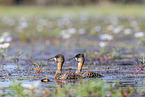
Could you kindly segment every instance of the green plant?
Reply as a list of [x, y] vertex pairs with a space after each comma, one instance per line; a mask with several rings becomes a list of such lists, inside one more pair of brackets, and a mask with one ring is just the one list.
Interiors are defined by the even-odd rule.
[[145, 61], [143, 55], [140, 59], [139, 57], [141, 64], [143, 65], [139, 70], [135, 71], [138, 72], [144, 69], [145, 65]]
[[29, 95], [25, 94], [24, 93], [24, 89], [21, 85], [22, 83], [15, 80], [14, 80], [10, 87], [10, 91], [8, 93], [9, 96], [16, 97], [27, 97]]
[[108, 54], [113, 58], [121, 58], [121, 56], [119, 50], [120, 49], [115, 48]]
[[62, 97], [74, 96], [83, 97], [100, 97], [105, 95], [106, 93], [106, 89], [109, 87], [105, 85], [106, 83], [106, 81], [99, 81], [89, 80], [89, 81], [82, 83], [78, 85], [79, 84], [69, 85], [68, 85], [62, 88], [57, 88], [55, 91], [55, 92], [54, 96], [57, 97], [61, 96]]
[[37, 73], [40, 73], [41, 69], [45, 66], [44, 63], [40, 62], [40, 64], [36, 63], [33, 63], [34, 66], [37, 66], [37, 71], [38, 69]]
[[107, 82], [103, 81], [88, 81], [88, 82], [83, 84], [78, 87], [78, 94], [81, 96], [85, 96], [92, 97], [96, 96], [97, 97], [98, 96], [99, 97], [104, 95], [106, 91], [104, 90], [108, 88], [105, 86], [105, 84]]
[[16, 57], [11, 59], [15, 62], [14, 63], [18, 64], [17, 65], [17, 68], [15, 69], [19, 69], [19, 65], [20, 55], [23, 53], [21, 52], [17, 52]]
[[0, 52], [1, 62], [3, 64], [5, 64], [5, 59], [7, 55], [5, 55], [7, 54], [3, 51]]
[[145, 65], [145, 61], [143, 55], [140, 59], [141, 64], [144, 65]]

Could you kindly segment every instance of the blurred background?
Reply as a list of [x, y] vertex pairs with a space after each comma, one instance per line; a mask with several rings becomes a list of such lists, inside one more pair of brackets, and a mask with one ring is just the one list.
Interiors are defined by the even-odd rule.
[[66, 49], [79, 48], [83, 51], [86, 50], [99, 49], [99, 50], [111, 48], [125, 49], [141, 51], [141, 53], [144, 57], [144, 50], [143, 48], [145, 44], [145, 38], [144, 34], [145, 28], [145, 13], [144, 8], [145, 0], [74, 0], [76, 1], [68, 0], [11, 0], [0, 0], [0, 32], [1, 34], [0, 41], [3, 48], [3, 43], [9, 43], [10, 47], [18, 47], [29, 47], [28, 44], [32, 46], [36, 46], [44, 50], [45, 49], [52, 46], [56, 46], [61, 47]]
[[0, 0], [0, 3], [6, 5], [15, 5], [13, 4], [20, 5], [18, 4], [25, 5], [39, 5], [43, 6], [52, 5], [67, 5], [65, 6], [74, 5], [84, 5], [82, 6], [92, 4], [94, 4], [92, 5], [104, 3], [115, 4], [144, 4], [145, 2], [145, 0], [77, 0], [73, 1], [67, 0], [30, 0], [32, 1], [28, 0], [4, 0], [6, 1]]

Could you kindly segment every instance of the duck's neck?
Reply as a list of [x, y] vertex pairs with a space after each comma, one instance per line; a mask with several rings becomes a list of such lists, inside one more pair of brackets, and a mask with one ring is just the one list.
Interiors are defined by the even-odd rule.
[[81, 62], [79, 62], [78, 65], [78, 71], [77, 69], [76, 73], [80, 73], [82, 70], [83, 63]]
[[58, 69], [57, 69], [56, 73], [61, 73], [62, 71], [62, 65], [64, 64], [60, 63], [57, 63], [57, 65]]

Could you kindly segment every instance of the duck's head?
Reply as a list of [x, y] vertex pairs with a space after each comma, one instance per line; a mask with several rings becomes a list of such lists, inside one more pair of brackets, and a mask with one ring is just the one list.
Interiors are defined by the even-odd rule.
[[77, 73], [81, 72], [82, 68], [83, 65], [85, 60], [84, 55], [85, 54], [79, 54], [81, 53], [78, 54], [74, 57], [68, 60], [74, 60], [78, 62], [78, 70], [75, 72]]
[[60, 54], [57, 54], [56, 56], [48, 59], [48, 60], [55, 61], [57, 62], [58, 70], [62, 71], [62, 67], [65, 60], [64, 55]]
[[85, 57], [84, 59], [84, 54], [78, 54], [75, 56], [75, 60], [79, 63], [83, 63], [84, 65]]

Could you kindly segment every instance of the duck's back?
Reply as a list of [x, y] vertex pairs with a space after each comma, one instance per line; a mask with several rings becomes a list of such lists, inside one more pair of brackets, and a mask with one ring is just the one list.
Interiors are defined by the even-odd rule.
[[98, 77], [99, 78], [104, 76], [98, 73], [92, 72], [80, 72], [82, 73], [78, 74], [84, 78], [91, 78]]
[[60, 80], [74, 79], [82, 78], [81, 77], [81, 76], [73, 72], [64, 72], [60, 73], [56, 73], [55, 75], [55, 79]]

